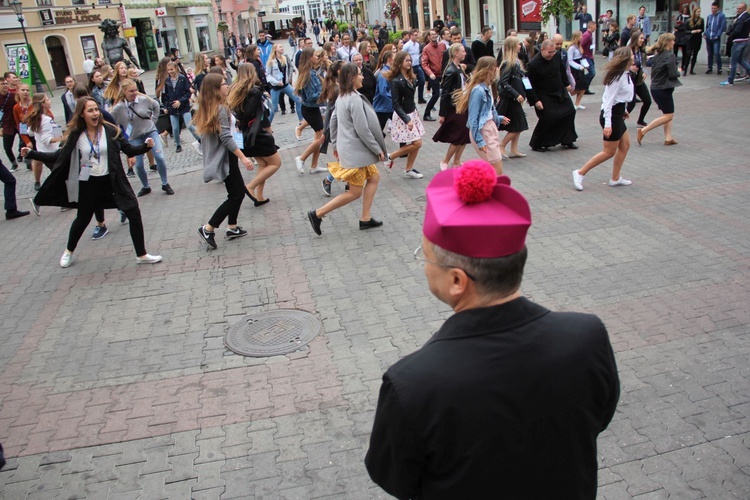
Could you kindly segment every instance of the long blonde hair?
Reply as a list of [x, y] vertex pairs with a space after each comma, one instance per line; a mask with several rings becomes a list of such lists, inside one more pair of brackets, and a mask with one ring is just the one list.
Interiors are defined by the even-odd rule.
[[280, 65], [287, 65], [287, 59], [284, 54], [280, 55], [283, 60], [277, 57], [277, 50], [276, 52], [277, 47], [281, 46], [281, 44], [276, 43], [272, 45], [271, 52], [267, 64], [267, 68], [272, 68], [272, 61], [276, 61], [276, 60], [280, 61]]
[[109, 100], [114, 103], [116, 103], [120, 92], [120, 88], [122, 80], [120, 76], [119, 69], [121, 67], [127, 67], [126, 63], [122, 61], [119, 62], [114, 65], [114, 75], [112, 79], [106, 88], [103, 93], [104, 98]]
[[573, 32], [571, 36], [570, 45], [575, 45], [579, 50], [581, 49], [581, 45], [582, 33], [580, 30], [577, 30]]
[[494, 103], [497, 99], [497, 88], [494, 84], [496, 76], [497, 66], [495, 58], [490, 56], [483, 56], [478, 60], [470, 79], [465, 88], [462, 94], [456, 103], [456, 112], [459, 114], [467, 112], [471, 93], [474, 88], [483, 83], [490, 87]]
[[666, 47], [670, 42], [675, 40], [674, 34], [670, 33], [664, 33], [660, 35], [655, 45], [651, 48], [650, 52], [654, 52], [659, 53], [666, 51]]
[[227, 105], [231, 110], [236, 111], [241, 109], [251, 89], [256, 86], [260, 85], [260, 83], [254, 64], [250, 63], [242, 63], [238, 66], [237, 73], [237, 77], [230, 90], [227, 100]]
[[521, 41], [516, 37], [512, 36], [506, 38], [503, 44], [503, 56], [500, 64], [501, 72], [510, 71], [519, 63], [518, 52], [517, 48]]
[[201, 85], [201, 91], [198, 95], [198, 101], [199, 107], [193, 119], [196, 130], [198, 134], [219, 134], [221, 128], [219, 118], [219, 109], [223, 107], [228, 110], [221, 93], [221, 86], [226, 82], [221, 74], [210, 73], [205, 76]]
[[[136, 86], [135, 81], [129, 79], [125, 79], [120, 82], [120, 90], [117, 97], [115, 101], [113, 101], [113, 106], [125, 100], [125, 92], [126, 88], [128, 88], [132, 86]], [[144, 95], [142, 94], [139, 93], [139, 95]]]

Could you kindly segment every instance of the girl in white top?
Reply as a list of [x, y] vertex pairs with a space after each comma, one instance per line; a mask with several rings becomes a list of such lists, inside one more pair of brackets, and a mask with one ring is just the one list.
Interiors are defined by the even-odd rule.
[[609, 187], [627, 186], [633, 183], [620, 176], [620, 171], [628, 152], [630, 145], [630, 140], [625, 121], [629, 116], [625, 105], [632, 100], [634, 95], [634, 85], [630, 72], [634, 67], [633, 54], [628, 47], [621, 47], [616, 50], [612, 59], [606, 67], [606, 73], [604, 78], [605, 90], [602, 98], [603, 102], [601, 107], [600, 122], [603, 129], [603, 151], [593, 156], [582, 168], [572, 171], [574, 187], [579, 191], [583, 190], [583, 177], [592, 169], [610, 158], [614, 157], [612, 175], [609, 183]]
[[[45, 93], [37, 93], [32, 98], [29, 110], [23, 121], [27, 126], [29, 134], [34, 136], [37, 150], [41, 152], [53, 152], [59, 150], [59, 144], [62, 138], [62, 129], [54, 121], [51, 110], [52, 103]], [[36, 160], [31, 162], [35, 180], [34, 190], [39, 190], [43, 166], [41, 162]]]

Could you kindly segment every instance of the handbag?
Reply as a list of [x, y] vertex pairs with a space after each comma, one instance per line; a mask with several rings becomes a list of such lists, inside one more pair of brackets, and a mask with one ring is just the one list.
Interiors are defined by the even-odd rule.
[[156, 123], [157, 131], [161, 134], [165, 132], [173, 133], [171, 121], [169, 114], [162, 111], [159, 116]]
[[609, 55], [609, 48], [605, 46], [602, 50], [602, 54], [605, 58], [606, 57]]

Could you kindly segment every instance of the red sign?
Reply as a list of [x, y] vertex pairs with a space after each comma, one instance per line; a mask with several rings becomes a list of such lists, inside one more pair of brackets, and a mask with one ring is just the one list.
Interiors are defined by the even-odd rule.
[[542, 0], [518, 0], [519, 24], [519, 30], [524, 31], [537, 30], [541, 28], [541, 22], [542, 18], [541, 14]]

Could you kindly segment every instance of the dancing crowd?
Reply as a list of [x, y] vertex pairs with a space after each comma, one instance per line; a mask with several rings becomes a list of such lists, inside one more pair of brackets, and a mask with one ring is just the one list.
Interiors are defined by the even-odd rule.
[[[231, 59], [197, 53], [192, 68], [186, 68], [176, 48], [158, 64], [153, 98], [147, 94], [138, 70], [122, 60], [111, 67], [97, 59], [86, 87], [67, 76], [62, 99], [66, 129], [56, 123], [48, 96], [30, 93], [12, 72], [0, 79], [4, 151], [11, 160], [11, 173], [26, 158], [38, 192], [31, 205], [38, 216], [41, 205], [78, 209], [60, 265], [68, 267], [77, 244], [92, 217], [96, 218], [93, 240], [107, 235], [103, 209], [118, 208], [122, 222], [129, 222], [138, 262], [157, 262], [162, 258], [146, 253], [137, 198], [152, 193], [146, 162], [159, 176], [163, 193], [173, 196], [164, 150], [173, 139], [176, 154], [182, 152], [181, 129], [186, 128], [193, 137], [192, 147], [203, 159], [205, 181], [223, 181], [228, 197], [197, 231], [210, 249], [217, 248], [216, 230], [226, 221], [225, 237], [230, 240], [248, 235], [237, 220], [245, 196], [258, 208], [270, 202], [264, 191], [267, 181], [282, 165], [272, 126], [278, 110], [286, 115], [286, 99], [296, 119], [295, 135], [300, 142], [305, 128], [313, 130], [313, 138], [294, 162], [299, 174], [325, 174], [320, 182], [324, 196], [330, 197], [337, 181], [346, 188], [324, 205], [307, 213], [314, 232], [319, 235], [325, 215], [362, 197], [360, 230], [382, 226], [370, 213], [379, 182], [379, 162], [387, 173], [402, 158], [404, 179], [424, 178], [415, 166], [433, 110], [437, 110], [439, 125], [431, 140], [447, 145], [439, 170], [459, 167], [467, 144], [501, 176], [504, 160], [526, 158], [519, 148], [520, 135], [529, 128], [524, 105], [533, 107], [538, 119], [529, 141], [532, 152], [546, 153], [556, 146], [578, 150], [575, 120], [597, 71], [593, 47], [597, 24], [584, 9], [577, 14], [582, 30], [573, 32], [566, 50], [562, 35], [531, 34], [523, 40], [511, 29], [495, 52], [492, 28], [486, 26], [470, 47], [458, 26], [440, 23], [423, 32], [412, 28], [389, 44], [385, 24], [372, 31], [318, 27], [316, 48], [304, 29], [293, 35], [292, 55], [285, 54], [285, 44], [275, 43], [261, 30], [255, 45], [234, 44]], [[639, 102], [637, 144], [653, 129], [663, 127], [665, 146], [673, 145], [674, 89], [680, 85], [679, 75], [694, 74], [695, 44], [678, 66], [676, 55], [682, 30], [711, 41], [720, 20], [714, 11], [706, 29], [698, 8], [678, 23], [674, 33], [664, 33], [649, 47], [651, 29], [644, 12], [628, 17], [621, 31], [609, 13], [601, 18], [605, 51], [604, 88], [599, 118], [603, 133], [603, 149], [573, 173], [573, 187], [582, 191], [584, 177], [596, 166], [614, 157], [610, 187], [631, 185], [620, 173], [631, 144], [625, 121]], [[14, 176], [2, 165], [7, 220], [29, 215], [16, 206]], [[733, 29], [740, 29], [734, 41], [742, 47], [750, 25], [741, 3]], [[645, 119], [653, 101], [663, 114], [649, 123]], [[257, 172], [249, 184], [244, 182], [241, 167]], [[136, 195], [126, 177], [137, 177], [142, 185]], [[709, 50], [709, 74], [714, 58], [721, 73], [721, 58]], [[18, 157], [12, 152], [16, 133], [20, 138]], [[41, 184], [44, 164], [53, 171]], [[120, 151], [128, 156], [126, 169], [120, 165]], [[733, 56], [730, 80], [738, 63]], [[650, 66], [650, 86], [643, 69]], [[385, 144], [387, 134], [395, 146]]]

